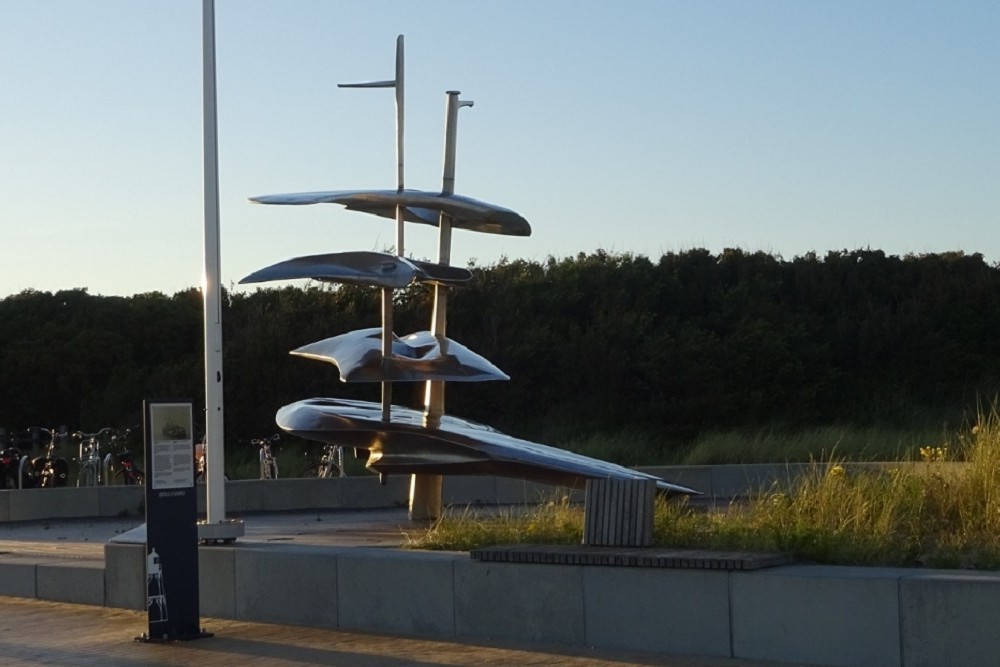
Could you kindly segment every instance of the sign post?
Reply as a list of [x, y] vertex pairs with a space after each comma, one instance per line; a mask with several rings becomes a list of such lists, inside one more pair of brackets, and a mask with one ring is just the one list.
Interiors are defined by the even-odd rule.
[[148, 617], [148, 632], [138, 638], [145, 641], [167, 641], [193, 639], [210, 635], [200, 629], [197, 507], [194, 474], [193, 402], [188, 401], [144, 401], [145, 458], [147, 469], [145, 502], [147, 542], [146, 577]]

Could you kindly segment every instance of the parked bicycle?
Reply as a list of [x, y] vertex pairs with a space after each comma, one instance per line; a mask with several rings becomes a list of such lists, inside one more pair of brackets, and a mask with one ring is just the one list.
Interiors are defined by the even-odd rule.
[[302, 477], [332, 478], [345, 477], [343, 447], [329, 443], [324, 445], [323, 452], [318, 463], [312, 465], [303, 472]]
[[277, 479], [279, 474], [277, 459], [272, 447], [280, 438], [279, 434], [275, 434], [266, 438], [256, 438], [251, 441], [251, 446], [259, 446], [259, 455], [260, 479]]
[[104, 466], [108, 473], [108, 482], [127, 485], [140, 485], [144, 483], [145, 476], [143, 470], [137, 465], [129, 446], [129, 441], [132, 433], [132, 429], [125, 429], [122, 434], [112, 433], [110, 440], [109, 452], [105, 457]]
[[104, 465], [100, 452], [102, 438], [110, 437], [113, 432], [112, 428], [106, 427], [94, 433], [85, 433], [78, 431], [73, 433], [73, 438], [79, 441], [79, 455], [78, 459], [79, 469], [77, 483], [77, 487], [102, 485], [106, 480]]
[[14, 441], [13, 437], [4, 429], [0, 429], [0, 488], [11, 489], [21, 488], [22, 464], [23, 456], [20, 449]]
[[26, 431], [29, 438], [33, 441], [43, 438], [47, 440], [45, 454], [35, 457], [25, 467], [25, 471], [22, 477], [23, 488], [37, 487], [42, 488], [65, 487], [68, 482], [69, 465], [66, 459], [56, 455], [56, 440], [65, 437], [65, 433], [60, 433], [53, 430], [35, 427]]
[[[207, 441], [204, 436], [194, 446], [194, 457], [195, 479], [196, 483], [205, 483], [207, 471]], [[230, 479], [227, 473], [224, 472], [223, 476], [226, 481]]]

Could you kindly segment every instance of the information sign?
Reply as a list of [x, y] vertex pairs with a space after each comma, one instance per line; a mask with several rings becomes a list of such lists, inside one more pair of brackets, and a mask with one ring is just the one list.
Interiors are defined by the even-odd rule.
[[205, 636], [200, 627], [197, 513], [197, 505], [194, 476], [193, 406], [192, 401], [146, 401], [144, 405], [144, 431], [147, 468], [146, 505], [147, 554], [146, 569], [149, 632], [144, 638], [150, 641], [167, 641]]

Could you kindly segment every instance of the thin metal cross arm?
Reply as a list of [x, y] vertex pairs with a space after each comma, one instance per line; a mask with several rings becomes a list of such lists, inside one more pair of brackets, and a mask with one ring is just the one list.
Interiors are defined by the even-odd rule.
[[[404, 187], [404, 56], [404, 35], [398, 35], [396, 44], [395, 67], [395, 77], [391, 80], [377, 81], [356, 83], [338, 84], [340, 88], [395, 88], [396, 115], [396, 150], [397, 172], [397, 190], [402, 191]], [[401, 249], [398, 254], [402, 255]]]

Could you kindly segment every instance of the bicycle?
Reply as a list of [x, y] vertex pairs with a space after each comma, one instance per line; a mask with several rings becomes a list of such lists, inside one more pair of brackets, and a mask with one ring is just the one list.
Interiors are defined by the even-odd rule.
[[106, 427], [95, 433], [85, 433], [78, 431], [72, 434], [73, 438], [79, 441], [79, 469], [77, 483], [77, 487], [94, 486], [102, 485], [107, 477], [104, 470], [105, 463], [100, 454], [101, 438], [113, 433], [113, 429]]
[[[33, 442], [38, 440], [41, 435], [47, 436], [48, 440], [44, 454], [33, 458], [28, 465], [23, 466], [24, 473], [22, 477], [23, 487], [53, 488], [66, 486], [68, 482], [68, 475], [69, 467], [66, 459], [56, 456], [55, 450], [57, 437], [64, 437], [66, 433], [58, 433], [53, 430], [37, 427], [26, 430]], [[21, 460], [25, 461], [26, 457]]]
[[22, 468], [21, 464], [22, 456], [20, 449], [6, 429], [0, 429], [0, 465], [0, 488], [11, 489], [21, 488], [21, 482]]
[[[205, 483], [207, 471], [207, 439], [203, 436], [194, 446], [194, 465], [195, 479], [196, 483]], [[224, 471], [223, 476], [224, 481], [229, 481], [230, 477]]]
[[340, 478], [345, 477], [343, 447], [339, 445], [329, 444], [324, 445], [323, 452], [318, 463], [312, 465], [302, 473], [301, 477], [332, 478]]
[[[144, 483], [144, 471], [138, 467], [129, 448], [128, 441], [133, 430], [126, 428], [120, 438], [117, 433], [112, 433], [109, 447], [112, 451], [107, 454], [104, 461], [104, 468], [108, 471], [108, 482], [127, 485], [140, 485]], [[114, 450], [120, 441], [122, 445], [121, 450], [115, 453]]]
[[251, 446], [259, 446], [260, 479], [278, 479], [278, 466], [277, 459], [272, 449], [272, 445], [281, 438], [277, 433], [267, 438], [258, 438], [251, 440]]

